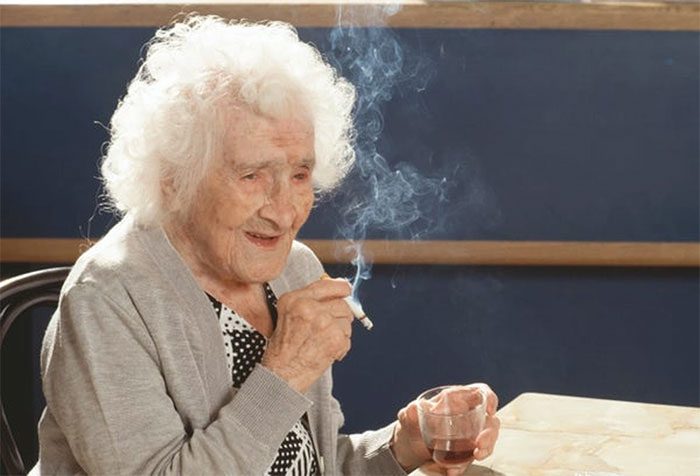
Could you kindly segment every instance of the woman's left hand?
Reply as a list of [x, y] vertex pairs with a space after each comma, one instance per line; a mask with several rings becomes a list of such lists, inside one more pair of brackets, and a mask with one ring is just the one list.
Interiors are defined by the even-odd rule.
[[[426, 463], [431, 461], [431, 455], [422, 438], [419, 426], [417, 402], [414, 400], [398, 412], [398, 419], [395, 429], [391, 449], [398, 463], [408, 472], [413, 470]], [[500, 420], [495, 415], [498, 405], [498, 397], [486, 384], [477, 384], [486, 387], [487, 393], [486, 417], [484, 428], [476, 438], [476, 447], [474, 454], [474, 460], [483, 460], [492, 454], [500, 430]], [[458, 470], [442, 468], [448, 476], [457, 476], [463, 473], [468, 466]]]

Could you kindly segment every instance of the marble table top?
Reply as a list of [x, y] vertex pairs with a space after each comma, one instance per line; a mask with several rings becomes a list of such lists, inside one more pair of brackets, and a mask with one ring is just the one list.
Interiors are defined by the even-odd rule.
[[473, 464], [465, 474], [469, 476], [506, 475], [557, 476], [561, 475], [580, 476], [700, 476], [700, 408], [661, 405], [531, 393], [524, 393], [497, 412], [502, 424], [499, 440], [493, 454], [485, 460]]

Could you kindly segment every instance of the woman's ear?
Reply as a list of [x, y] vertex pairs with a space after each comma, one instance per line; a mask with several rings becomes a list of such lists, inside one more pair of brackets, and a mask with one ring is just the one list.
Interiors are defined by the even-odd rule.
[[166, 202], [170, 202], [174, 199], [175, 195], [175, 191], [174, 180], [172, 177], [162, 178], [160, 183], [161, 187], [161, 193], [163, 197]]
[[177, 191], [175, 184], [174, 178], [172, 176], [161, 179], [160, 186], [163, 210], [167, 215], [177, 211], [179, 203]]

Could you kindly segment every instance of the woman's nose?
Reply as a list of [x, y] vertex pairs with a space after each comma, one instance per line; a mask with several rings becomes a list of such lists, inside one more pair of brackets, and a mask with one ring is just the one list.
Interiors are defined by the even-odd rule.
[[295, 215], [295, 210], [292, 193], [291, 186], [283, 182], [276, 182], [268, 191], [265, 203], [260, 210], [261, 217], [273, 222], [281, 228], [288, 228], [292, 226]]

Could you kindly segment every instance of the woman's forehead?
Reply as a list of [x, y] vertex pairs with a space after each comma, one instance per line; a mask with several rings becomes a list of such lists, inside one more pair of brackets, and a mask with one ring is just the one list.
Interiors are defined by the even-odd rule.
[[291, 143], [313, 140], [314, 132], [310, 121], [297, 117], [272, 118], [249, 112], [242, 112], [237, 114], [228, 122], [227, 133], [227, 138], [240, 141], [241, 138], [248, 138], [252, 141], [266, 141], [281, 146]]
[[224, 145], [224, 154], [227, 162], [232, 161], [238, 163], [274, 159], [274, 157], [292, 159], [310, 164], [314, 162], [314, 138], [313, 129], [308, 122], [295, 118], [274, 119], [265, 117], [253, 113], [249, 113], [230, 122], [227, 132]]
[[301, 112], [275, 117], [270, 116], [258, 113], [247, 107], [235, 107], [229, 111], [228, 124], [228, 132], [235, 134], [270, 131], [288, 132], [313, 134], [313, 127], [312, 122], [306, 115]]

